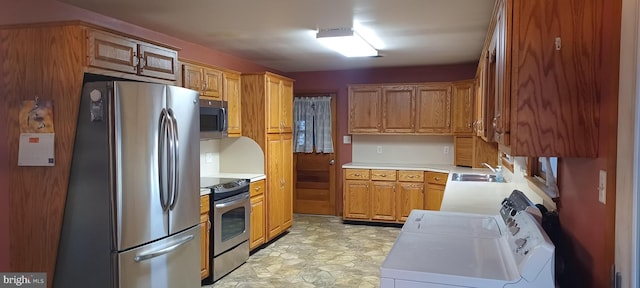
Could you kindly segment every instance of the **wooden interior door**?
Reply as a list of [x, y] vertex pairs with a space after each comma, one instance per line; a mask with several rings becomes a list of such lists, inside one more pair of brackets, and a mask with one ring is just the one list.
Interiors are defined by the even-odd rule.
[[[336, 215], [336, 163], [335, 165], [336, 153], [294, 153], [294, 213], [326, 215]], [[336, 140], [336, 99], [335, 94], [330, 94], [331, 98], [332, 128], [332, 137], [334, 145], [334, 151], [336, 151], [338, 144]], [[318, 96], [318, 93], [313, 95], [297, 95], [300, 96]]]

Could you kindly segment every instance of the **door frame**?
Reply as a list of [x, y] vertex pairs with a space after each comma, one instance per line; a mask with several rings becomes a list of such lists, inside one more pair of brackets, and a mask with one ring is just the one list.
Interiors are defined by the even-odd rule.
[[[294, 91], [293, 97], [309, 97], [326, 96], [331, 97], [332, 129], [332, 140], [334, 144], [334, 165], [338, 165], [340, 157], [340, 146], [338, 142], [337, 135], [338, 130], [339, 130], [337, 118], [338, 118], [337, 111], [337, 100], [338, 91], [333, 91], [329, 92], [318, 90], [304, 90], [302, 91]], [[334, 205], [334, 216], [341, 216], [341, 208], [338, 204], [342, 202], [342, 194], [339, 188], [340, 181], [337, 179], [340, 175], [340, 169], [336, 167], [333, 175], [335, 196]], [[297, 187], [296, 188], [297, 181], [297, 162], [296, 157], [294, 157], [293, 170], [293, 198], [295, 202]]]
[[640, 226], [640, 182], [637, 175], [640, 171], [640, 147], [637, 146], [640, 141], [640, 72], [640, 40], [638, 36], [640, 29], [640, 7], [639, 0], [622, 0], [621, 30], [619, 84], [618, 111], [617, 160], [615, 218], [615, 272], [621, 273], [621, 287], [638, 287], [640, 280], [639, 264], [640, 260]]

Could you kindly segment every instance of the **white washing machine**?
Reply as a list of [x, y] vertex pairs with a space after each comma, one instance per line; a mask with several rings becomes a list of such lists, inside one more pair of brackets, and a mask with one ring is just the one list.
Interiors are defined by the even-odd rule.
[[381, 266], [381, 288], [403, 288], [426, 287], [442, 288], [463, 287], [485, 288], [508, 287], [526, 287], [537, 288], [554, 287], [554, 246], [534, 216], [524, 211], [524, 207], [515, 208], [504, 200], [500, 215], [493, 216], [435, 211], [414, 210], [409, 216], [390, 252]]

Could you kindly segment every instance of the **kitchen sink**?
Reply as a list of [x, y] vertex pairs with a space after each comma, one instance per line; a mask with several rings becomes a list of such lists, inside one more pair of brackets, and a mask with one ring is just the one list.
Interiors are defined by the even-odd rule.
[[496, 176], [497, 175], [491, 174], [482, 174], [460, 173], [453, 173], [452, 176], [452, 181], [462, 181], [467, 182], [465, 181], [480, 182], [506, 182], [503, 180], [501, 181], [497, 181]]

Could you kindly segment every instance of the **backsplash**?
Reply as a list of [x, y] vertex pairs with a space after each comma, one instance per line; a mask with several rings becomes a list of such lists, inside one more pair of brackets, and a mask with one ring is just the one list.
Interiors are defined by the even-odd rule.
[[257, 143], [250, 138], [246, 137], [241, 137], [237, 138], [229, 138], [200, 141], [200, 177], [211, 177], [221, 173], [241, 173], [264, 174], [264, 167], [265, 163], [264, 154], [262, 150]]
[[218, 140], [209, 140], [205, 141], [200, 141], [200, 172], [201, 176], [210, 176], [213, 174], [217, 174], [220, 170], [220, 159], [219, 157], [220, 145]]
[[[454, 155], [453, 144], [453, 136], [395, 135], [352, 135], [352, 162], [365, 163], [415, 164], [453, 164]], [[444, 153], [446, 146], [449, 153]]]

